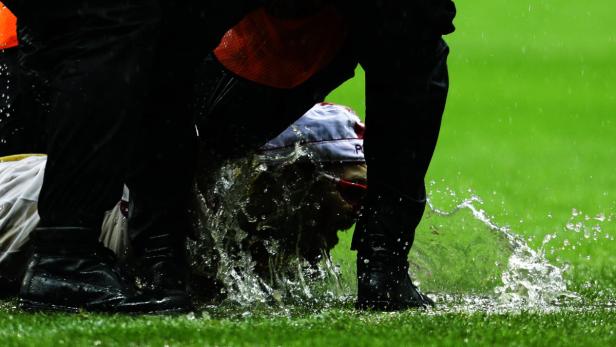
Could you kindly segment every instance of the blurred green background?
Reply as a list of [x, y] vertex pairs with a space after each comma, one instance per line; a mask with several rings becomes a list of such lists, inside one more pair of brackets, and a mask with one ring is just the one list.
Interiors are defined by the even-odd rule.
[[[573, 288], [590, 294], [616, 286], [616, 220], [616, 45], [616, 4], [606, 0], [577, 1], [567, 0], [517, 1], [475, 0], [458, 2], [457, 32], [447, 38], [451, 51], [449, 62], [451, 81], [450, 95], [438, 145], [427, 179], [434, 204], [440, 208], [450, 209], [466, 197], [476, 194], [484, 201], [482, 207], [497, 225], [508, 225], [515, 232], [526, 237], [534, 248], [540, 247], [545, 234], [555, 234], [556, 238], [544, 247], [552, 263], [574, 265], [567, 275]], [[415, 270], [423, 288], [432, 291], [489, 291], [497, 284], [508, 254], [507, 246], [467, 213], [462, 212], [449, 219], [428, 213], [418, 231], [418, 239], [412, 253]], [[363, 72], [358, 69], [357, 77], [331, 95], [329, 100], [349, 105], [364, 115]], [[335, 254], [342, 263], [352, 262], [352, 255], [344, 242]]]

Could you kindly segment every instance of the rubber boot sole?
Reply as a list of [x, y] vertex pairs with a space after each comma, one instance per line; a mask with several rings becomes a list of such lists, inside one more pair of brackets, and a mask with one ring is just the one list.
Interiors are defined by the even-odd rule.
[[78, 313], [81, 311], [79, 308], [67, 306], [44, 303], [37, 302], [25, 299], [19, 299], [18, 306], [21, 310], [28, 312], [34, 313], [38, 312], [59, 313]]
[[101, 314], [115, 314], [138, 315], [169, 315], [169, 316], [186, 314], [194, 311], [194, 308], [177, 308], [171, 309], [136, 312], [126, 311], [111, 309], [91, 309], [59, 305], [37, 302], [25, 299], [19, 299], [18, 306], [22, 311], [33, 313], [41, 312], [46, 313], [69, 313], [76, 314], [82, 312], [87, 312]]

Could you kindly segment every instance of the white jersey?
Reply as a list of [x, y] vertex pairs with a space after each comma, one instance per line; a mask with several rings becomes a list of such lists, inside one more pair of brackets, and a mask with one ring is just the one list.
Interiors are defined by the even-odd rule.
[[[43, 182], [44, 172], [47, 156], [27, 156], [20, 159], [8, 161], [0, 161], [0, 264], [12, 256], [22, 251], [32, 231], [36, 228], [40, 219], [37, 208], [39, 195]], [[128, 239], [126, 230], [126, 219], [121, 212], [119, 202], [112, 210], [106, 213], [102, 229], [101, 240], [106, 246], [122, 256], [128, 246]], [[124, 198], [128, 199], [128, 194], [126, 187]]]

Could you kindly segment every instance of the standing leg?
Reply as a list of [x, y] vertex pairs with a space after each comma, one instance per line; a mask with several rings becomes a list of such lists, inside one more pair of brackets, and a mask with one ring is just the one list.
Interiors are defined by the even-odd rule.
[[[185, 296], [188, 273], [188, 266], [185, 256], [185, 240], [190, 231], [189, 206], [192, 190], [196, 144], [196, 132], [194, 126], [192, 106], [193, 86], [193, 74], [171, 73], [158, 68], [167, 68], [170, 64], [186, 66], [189, 62], [181, 59], [175, 60], [173, 56], [175, 50], [166, 47], [167, 52], [161, 52], [162, 57], [156, 62], [151, 95], [145, 109], [145, 116], [141, 127], [137, 131], [141, 133], [139, 137], [144, 139], [134, 154], [131, 171], [127, 181], [130, 193], [128, 226], [129, 234], [137, 260], [139, 280], [149, 288]], [[165, 56], [172, 59], [161, 59]]]
[[34, 51], [26, 52], [26, 66], [36, 71], [48, 84], [50, 103], [50, 111], [46, 118], [48, 163], [39, 203], [39, 211], [42, 226], [49, 227], [76, 226], [96, 229], [100, 227], [104, 212], [112, 208], [121, 195], [134, 133], [141, 118], [151, 62], [151, 56], [154, 52], [158, 27], [158, 9], [155, 1], [141, 0], [137, 1], [117, 1], [112, 3], [79, 1], [68, 5], [53, 4], [49, 9], [38, 9], [32, 17], [25, 15], [24, 24], [37, 42], [31, 45]]
[[[438, 0], [427, 6], [396, 1], [386, 4], [374, 2], [372, 10], [359, 18], [368, 18], [360, 35], [364, 42], [360, 60], [366, 71], [367, 116], [365, 140], [365, 150], [370, 187], [362, 216], [356, 228], [353, 246], [358, 252], [358, 307], [386, 310], [400, 310], [405, 308], [431, 305], [431, 300], [417, 291], [408, 275], [408, 253], [413, 243], [415, 230], [423, 214], [426, 202], [424, 179], [435, 148], [448, 90], [448, 76], [446, 62], [449, 49], [440, 36], [454, 29], [451, 24], [455, 9], [449, 0]], [[369, 31], [371, 26], [383, 27], [381, 31]]]
[[19, 23], [24, 28], [23, 37], [28, 43], [24, 50], [25, 66], [33, 71], [48, 87], [50, 106], [46, 126], [49, 135], [47, 145], [48, 160], [38, 208], [41, 219], [40, 226], [32, 235], [34, 249], [20, 291], [22, 306], [28, 309], [96, 310], [109, 311], [155, 312], [182, 309], [174, 299], [135, 295], [119, 274], [113, 256], [97, 242], [104, 212], [112, 208], [121, 195], [128, 164], [128, 155], [134, 130], [140, 119], [147, 87], [152, 55], [156, 49], [160, 11], [156, 0], [133, 0], [125, 1], [97, 0], [64, 2], [39, 2], [21, 8]]
[[145, 113], [142, 125], [137, 131], [141, 133], [144, 140], [136, 150], [127, 182], [130, 192], [128, 228], [137, 262], [136, 266], [139, 279], [146, 289], [165, 293], [188, 299], [186, 292], [188, 277], [188, 265], [185, 253], [185, 240], [191, 229], [189, 206], [192, 191], [196, 144], [196, 134], [194, 116], [196, 70], [199, 64], [211, 49], [215, 41], [209, 34], [208, 20], [212, 15], [209, 2], [189, 1], [161, 1], [164, 15], [162, 26], [165, 30], [160, 33], [158, 44], [161, 48], [154, 57], [153, 71], [150, 83], [150, 94], [144, 107]]
[[232, 0], [223, 2], [190, 0], [179, 1], [160, 1], [164, 15], [162, 21], [163, 30], [158, 39], [159, 50], [155, 54], [149, 95], [145, 106], [145, 116], [139, 131], [145, 139], [135, 153], [127, 183], [130, 190], [129, 232], [137, 259], [139, 278], [146, 288], [188, 300], [186, 293], [188, 270], [185, 254], [185, 239], [191, 228], [188, 204], [192, 191], [196, 143], [196, 133], [194, 125], [194, 115], [196, 70], [208, 52], [212, 50], [228, 27], [241, 18], [252, 6], [256, 6], [255, 2], [243, 0]]

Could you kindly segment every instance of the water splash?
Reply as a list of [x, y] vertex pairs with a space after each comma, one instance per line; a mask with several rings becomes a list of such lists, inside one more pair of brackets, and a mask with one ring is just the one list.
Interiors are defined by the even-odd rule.
[[197, 212], [199, 224], [194, 228], [199, 231], [196, 236], [196, 240], [190, 242], [189, 247], [193, 270], [208, 279], [218, 279], [222, 284], [221, 293], [225, 294], [230, 301], [243, 305], [254, 303], [267, 303], [273, 291], [254, 271], [254, 263], [247, 252], [241, 252], [241, 240], [246, 237], [244, 230], [240, 227], [235, 214], [231, 212], [239, 206], [243, 207], [247, 204], [248, 184], [241, 184], [239, 180], [244, 166], [252, 167], [251, 163], [237, 161], [233, 166], [227, 165], [222, 167], [217, 175], [217, 179], [211, 190], [202, 190], [196, 187], [197, 199]]
[[[575, 208], [573, 208], [569, 219], [564, 227], [565, 231], [581, 235], [586, 240], [598, 241], [600, 239], [604, 239], [614, 241], [614, 236], [609, 233], [603, 231], [602, 224], [611, 222], [614, 220], [614, 216], [610, 214], [599, 213], [593, 216], [586, 214]], [[566, 238], [563, 245], [563, 250], [569, 245], [571, 249], [575, 249], [575, 244], [581, 247], [581, 241], [578, 241], [574, 244]]]
[[[270, 305], [282, 307], [287, 304], [307, 306], [334, 302], [345, 296], [339, 270], [325, 251], [320, 252], [318, 264], [312, 264], [299, 254], [302, 250], [299, 237], [305, 226], [313, 225], [310, 220], [303, 219], [306, 214], [300, 210], [310, 203], [315, 212], [321, 209], [320, 204], [309, 201], [308, 196], [312, 185], [317, 183], [315, 178], [289, 180], [284, 177], [288, 170], [302, 170], [294, 165], [301, 159], [310, 158], [299, 145], [291, 154], [285, 157], [265, 158], [258, 156], [228, 162], [217, 169], [215, 181], [197, 182], [195, 189], [197, 197], [195, 212], [198, 223], [195, 227], [197, 231], [196, 240], [189, 243], [193, 271], [209, 279], [215, 279], [219, 284], [219, 290], [227, 303], [243, 306]], [[263, 189], [262, 193], [268, 193], [268, 188], [257, 182], [266, 174], [269, 182], [280, 182], [280, 190], [275, 198], [265, 202], [273, 206], [270, 211], [254, 213], [250, 200], [255, 188]], [[262, 236], [275, 232], [279, 223], [291, 223], [297, 235], [297, 240], [292, 239], [294, 234], [268, 238]], [[268, 170], [268, 162], [277, 162], [276, 170]], [[255, 250], [257, 243], [262, 246], [261, 253]]]
[[[197, 211], [199, 222], [197, 240], [190, 245], [194, 269], [209, 278], [214, 278], [221, 284], [219, 289], [226, 298], [224, 303], [241, 307], [268, 306], [285, 310], [292, 306], [321, 307], [346, 305], [354, 300], [355, 290], [347, 278], [342, 278], [341, 270], [327, 254], [322, 254], [318, 265], [310, 264], [299, 257], [297, 251], [294, 256], [282, 255], [287, 247], [273, 240], [264, 243], [265, 250], [269, 255], [269, 273], [265, 274], [259, 269], [258, 262], [248, 249], [250, 236], [241, 220], [255, 224], [257, 232], [273, 229], [272, 222], [290, 215], [298, 215], [302, 204], [290, 203], [304, 200], [296, 195], [305, 193], [305, 185], [314, 184], [311, 180], [286, 183], [281, 198], [272, 202], [276, 209], [269, 216], [255, 215], [248, 210], [251, 189], [260, 174], [268, 171], [267, 161], [257, 156], [227, 163], [218, 169], [215, 182], [197, 184]], [[445, 218], [452, 217], [463, 211], [470, 211], [474, 220], [506, 242], [511, 251], [505, 271], [500, 276], [501, 283], [494, 289], [492, 294], [483, 296], [440, 294], [432, 295], [437, 301], [452, 309], [456, 307], [486, 311], [495, 311], [529, 309], [546, 310], [558, 309], [565, 303], [579, 302], [581, 296], [568, 289], [564, 275], [569, 268], [550, 263], [546, 257], [546, 248], [556, 238], [554, 234], [546, 235], [538, 251], [529, 246], [526, 240], [507, 227], [498, 225], [481, 206], [484, 202], [477, 196], [472, 194], [449, 210], [437, 208], [430, 199], [428, 207], [434, 215]], [[308, 154], [303, 152], [300, 145], [286, 158], [273, 158], [276, 162], [289, 167]], [[568, 223], [566, 228], [582, 233], [586, 233], [584, 225], [573, 220]], [[607, 220], [611, 216], [597, 215], [591, 220], [598, 221]], [[598, 230], [591, 228], [589, 238], [594, 238]], [[450, 202], [460, 199], [452, 193], [449, 197]], [[306, 225], [308, 221], [297, 219], [298, 225]], [[274, 180], [283, 178], [274, 176]]]
[[[0, 123], [9, 122], [13, 111], [11, 96], [8, 92], [13, 85], [12, 76], [10, 72], [9, 67], [5, 64], [0, 63]], [[6, 139], [0, 137], [0, 143], [5, 143]]]
[[[450, 211], [439, 210], [429, 201], [430, 210], [439, 216], [450, 217], [462, 210], [469, 210], [474, 218], [486, 226], [490, 230], [506, 240], [510, 247], [512, 252], [508, 260], [508, 266], [501, 276], [502, 284], [494, 289], [495, 298], [487, 298], [493, 305], [496, 298], [499, 309], [511, 308], [540, 309], [548, 309], [565, 301], [580, 300], [579, 294], [568, 290], [564, 275], [568, 268], [554, 265], [547, 260], [545, 254], [545, 245], [555, 237], [553, 234], [546, 235], [541, 248], [537, 251], [531, 248], [523, 238], [512, 231], [509, 227], [497, 225], [487, 214], [483, 209], [477, 206], [483, 203], [479, 196], [473, 195], [469, 198], [465, 199]], [[469, 297], [461, 301], [470, 306], [470, 301], [476, 301], [484, 308], [485, 302], [477, 297]]]

